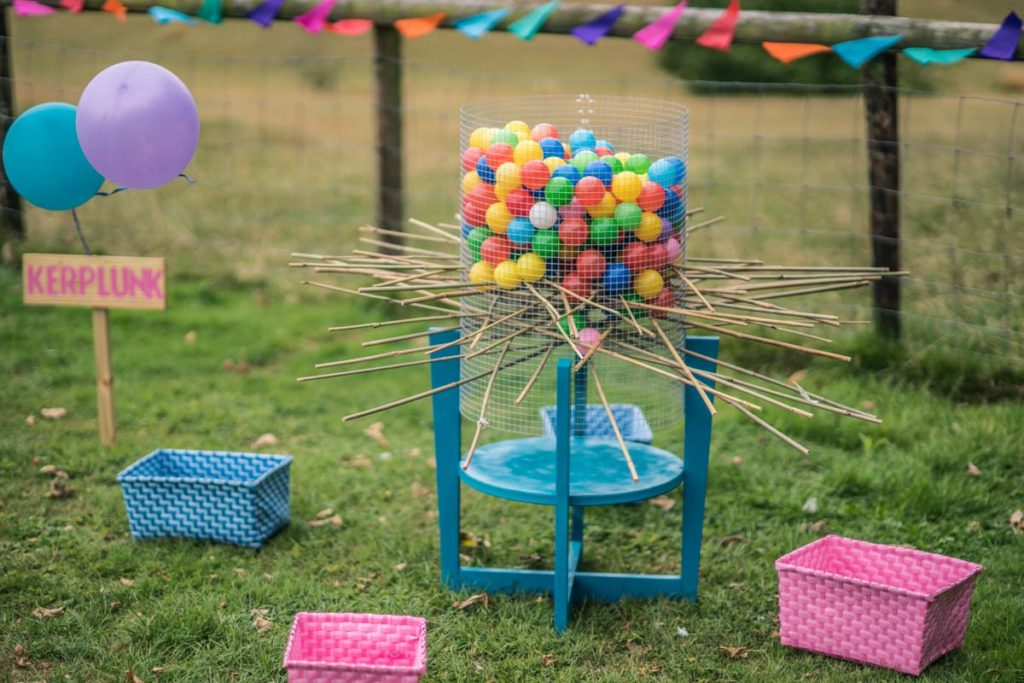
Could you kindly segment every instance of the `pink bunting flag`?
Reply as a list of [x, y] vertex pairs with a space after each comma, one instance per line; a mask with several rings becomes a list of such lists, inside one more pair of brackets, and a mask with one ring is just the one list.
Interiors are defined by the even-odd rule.
[[61, 7], [73, 13], [79, 13], [83, 11], [85, 4], [85, 0], [60, 0]]
[[362, 36], [373, 28], [373, 21], [365, 19], [344, 19], [325, 25], [326, 30], [338, 34], [348, 36]]
[[635, 32], [632, 38], [652, 51], [660, 50], [669, 38], [687, 6], [686, 0], [682, 0], [678, 5], [647, 26]]
[[721, 16], [717, 18], [707, 30], [695, 40], [696, 43], [708, 48], [726, 52], [730, 47], [733, 40], [735, 29], [739, 19], [740, 9], [739, 0], [731, 0], [728, 6]]
[[315, 34], [320, 32], [324, 27], [336, 0], [323, 0], [307, 12], [295, 18], [294, 21], [305, 29], [308, 33]]
[[14, 0], [13, 7], [16, 15], [21, 16], [42, 16], [56, 13], [55, 8], [30, 0]]

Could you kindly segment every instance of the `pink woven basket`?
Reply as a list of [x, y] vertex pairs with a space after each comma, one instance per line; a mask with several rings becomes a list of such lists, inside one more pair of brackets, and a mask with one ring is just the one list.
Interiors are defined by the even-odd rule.
[[902, 547], [880, 545], [829, 535], [779, 558], [775, 564], [779, 575], [780, 637], [784, 645], [918, 675], [932, 662], [963, 644], [975, 578], [984, 568], [980, 565], [953, 558]]
[[350, 613], [304, 613], [296, 613], [284, 658], [284, 667], [288, 672], [288, 683], [416, 683], [426, 670], [426, 621], [420, 617]]

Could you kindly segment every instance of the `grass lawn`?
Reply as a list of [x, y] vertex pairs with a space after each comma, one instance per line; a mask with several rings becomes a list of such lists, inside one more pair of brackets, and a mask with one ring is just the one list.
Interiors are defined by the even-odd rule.
[[[581, 605], [567, 634], [555, 636], [548, 599], [497, 596], [461, 611], [439, 581], [429, 404], [423, 402], [383, 415], [386, 448], [362, 433], [369, 421], [342, 424], [340, 415], [426, 387], [427, 371], [299, 385], [293, 381], [315, 363], [353, 353], [360, 339], [330, 336], [325, 327], [374, 315], [309, 293], [271, 297], [231, 280], [172, 279], [166, 313], [113, 312], [112, 325], [120, 434], [113, 448], [97, 447], [89, 316], [86, 310], [22, 307], [18, 274], [0, 269], [0, 366], [4, 380], [0, 418], [0, 681], [123, 681], [129, 668], [145, 681], [284, 681], [280, 661], [293, 613], [306, 609], [423, 614], [429, 621], [429, 680], [632, 680], [827, 681], [904, 680], [897, 674], [785, 649], [777, 641], [775, 557], [827, 532], [952, 554], [983, 564], [965, 646], [926, 671], [930, 681], [1019, 680], [1024, 676], [1024, 579], [1021, 568], [1024, 534], [1014, 534], [1008, 517], [1024, 503], [1024, 406], [1019, 402], [959, 403], [925, 382], [903, 380], [899, 363], [882, 370], [783, 360], [776, 369], [808, 368], [805, 384], [847, 402], [871, 401], [886, 423], [878, 427], [823, 416], [807, 422], [783, 413], [769, 416], [813, 450], [804, 460], [729, 410], [715, 424], [699, 604], [665, 601]], [[292, 524], [259, 552], [180, 540], [132, 541], [115, 474], [157, 446], [247, 450], [266, 431], [281, 441], [265, 451], [293, 453]], [[678, 503], [672, 511], [650, 505], [596, 510], [588, 519], [587, 567], [667, 573], [677, 568]], [[466, 491], [464, 529], [487, 541], [465, 549], [470, 564], [550, 565], [552, 524], [547, 508], [510, 505]], [[67, 470], [72, 497], [51, 499], [44, 464]], [[306, 522], [331, 507], [344, 523], [311, 528]], [[55, 422], [39, 417], [42, 407], [66, 407], [68, 416]], [[262, 633], [253, 625], [252, 609], [264, 609], [272, 626]], [[225, 359], [249, 365], [247, 373], [223, 369]], [[64, 608], [57, 617], [32, 616], [40, 608]], [[816, 514], [801, 511], [810, 496], [819, 502]], [[747, 648], [734, 659], [720, 646]], [[968, 461], [980, 468], [980, 477], [964, 473]], [[722, 356], [735, 359], [738, 350], [726, 344]], [[743, 539], [722, 547], [727, 535]], [[15, 661], [19, 644], [27, 661]]]

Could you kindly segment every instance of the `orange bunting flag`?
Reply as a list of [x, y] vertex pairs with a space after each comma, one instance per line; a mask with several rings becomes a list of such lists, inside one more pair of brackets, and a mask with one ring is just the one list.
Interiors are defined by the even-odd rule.
[[428, 34], [434, 31], [442, 22], [446, 15], [443, 11], [427, 16], [409, 18], [397, 20], [394, 23], [395, 28], [404, 38], [409, 39], [417, 38]]
[[373, 28], [373, 21], [365, 19], [344, 19], [332, 23], [326, 24], [323, 28], [330, 32], [347, 36], [360, 36], [365, 34]]
[[115, 15], [119, 23], [126, 23], [128, 8], [119, 1], [121, 0], [105, 0], [104, 4], [102, 5], [101, 10]]
[[73, 13], [79, 13], [83, 11], [85, 3], [85, 0], [61, 0], [60, 3], [61, 7]]
[[730, 47], [733, 40], [735, 29], [739, 19], [740, 9], [739, 0], [731, 0], [728, 6], [721, 16], [715, 20], [707, 30], [694, 41], [705, 47], [721, 51], [727, 51]]
[[822, 44], [802, 43], [766, 42], [762, 42], [762, 46], [769, 55], [781, 62], [787, 64], [802, 58], [817, 54], [831, 51], [830, 47]]

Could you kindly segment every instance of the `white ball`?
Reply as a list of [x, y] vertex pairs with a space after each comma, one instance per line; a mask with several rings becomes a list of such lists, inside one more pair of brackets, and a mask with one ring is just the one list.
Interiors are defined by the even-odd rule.
[[556, 208], [550, 204], [542, 201], [534, 204], [531, 208], [529, 214], [529, 219], [532, 225], [538, 229], [548, 229], [553, 227], [558, 219], [558, 212]]

